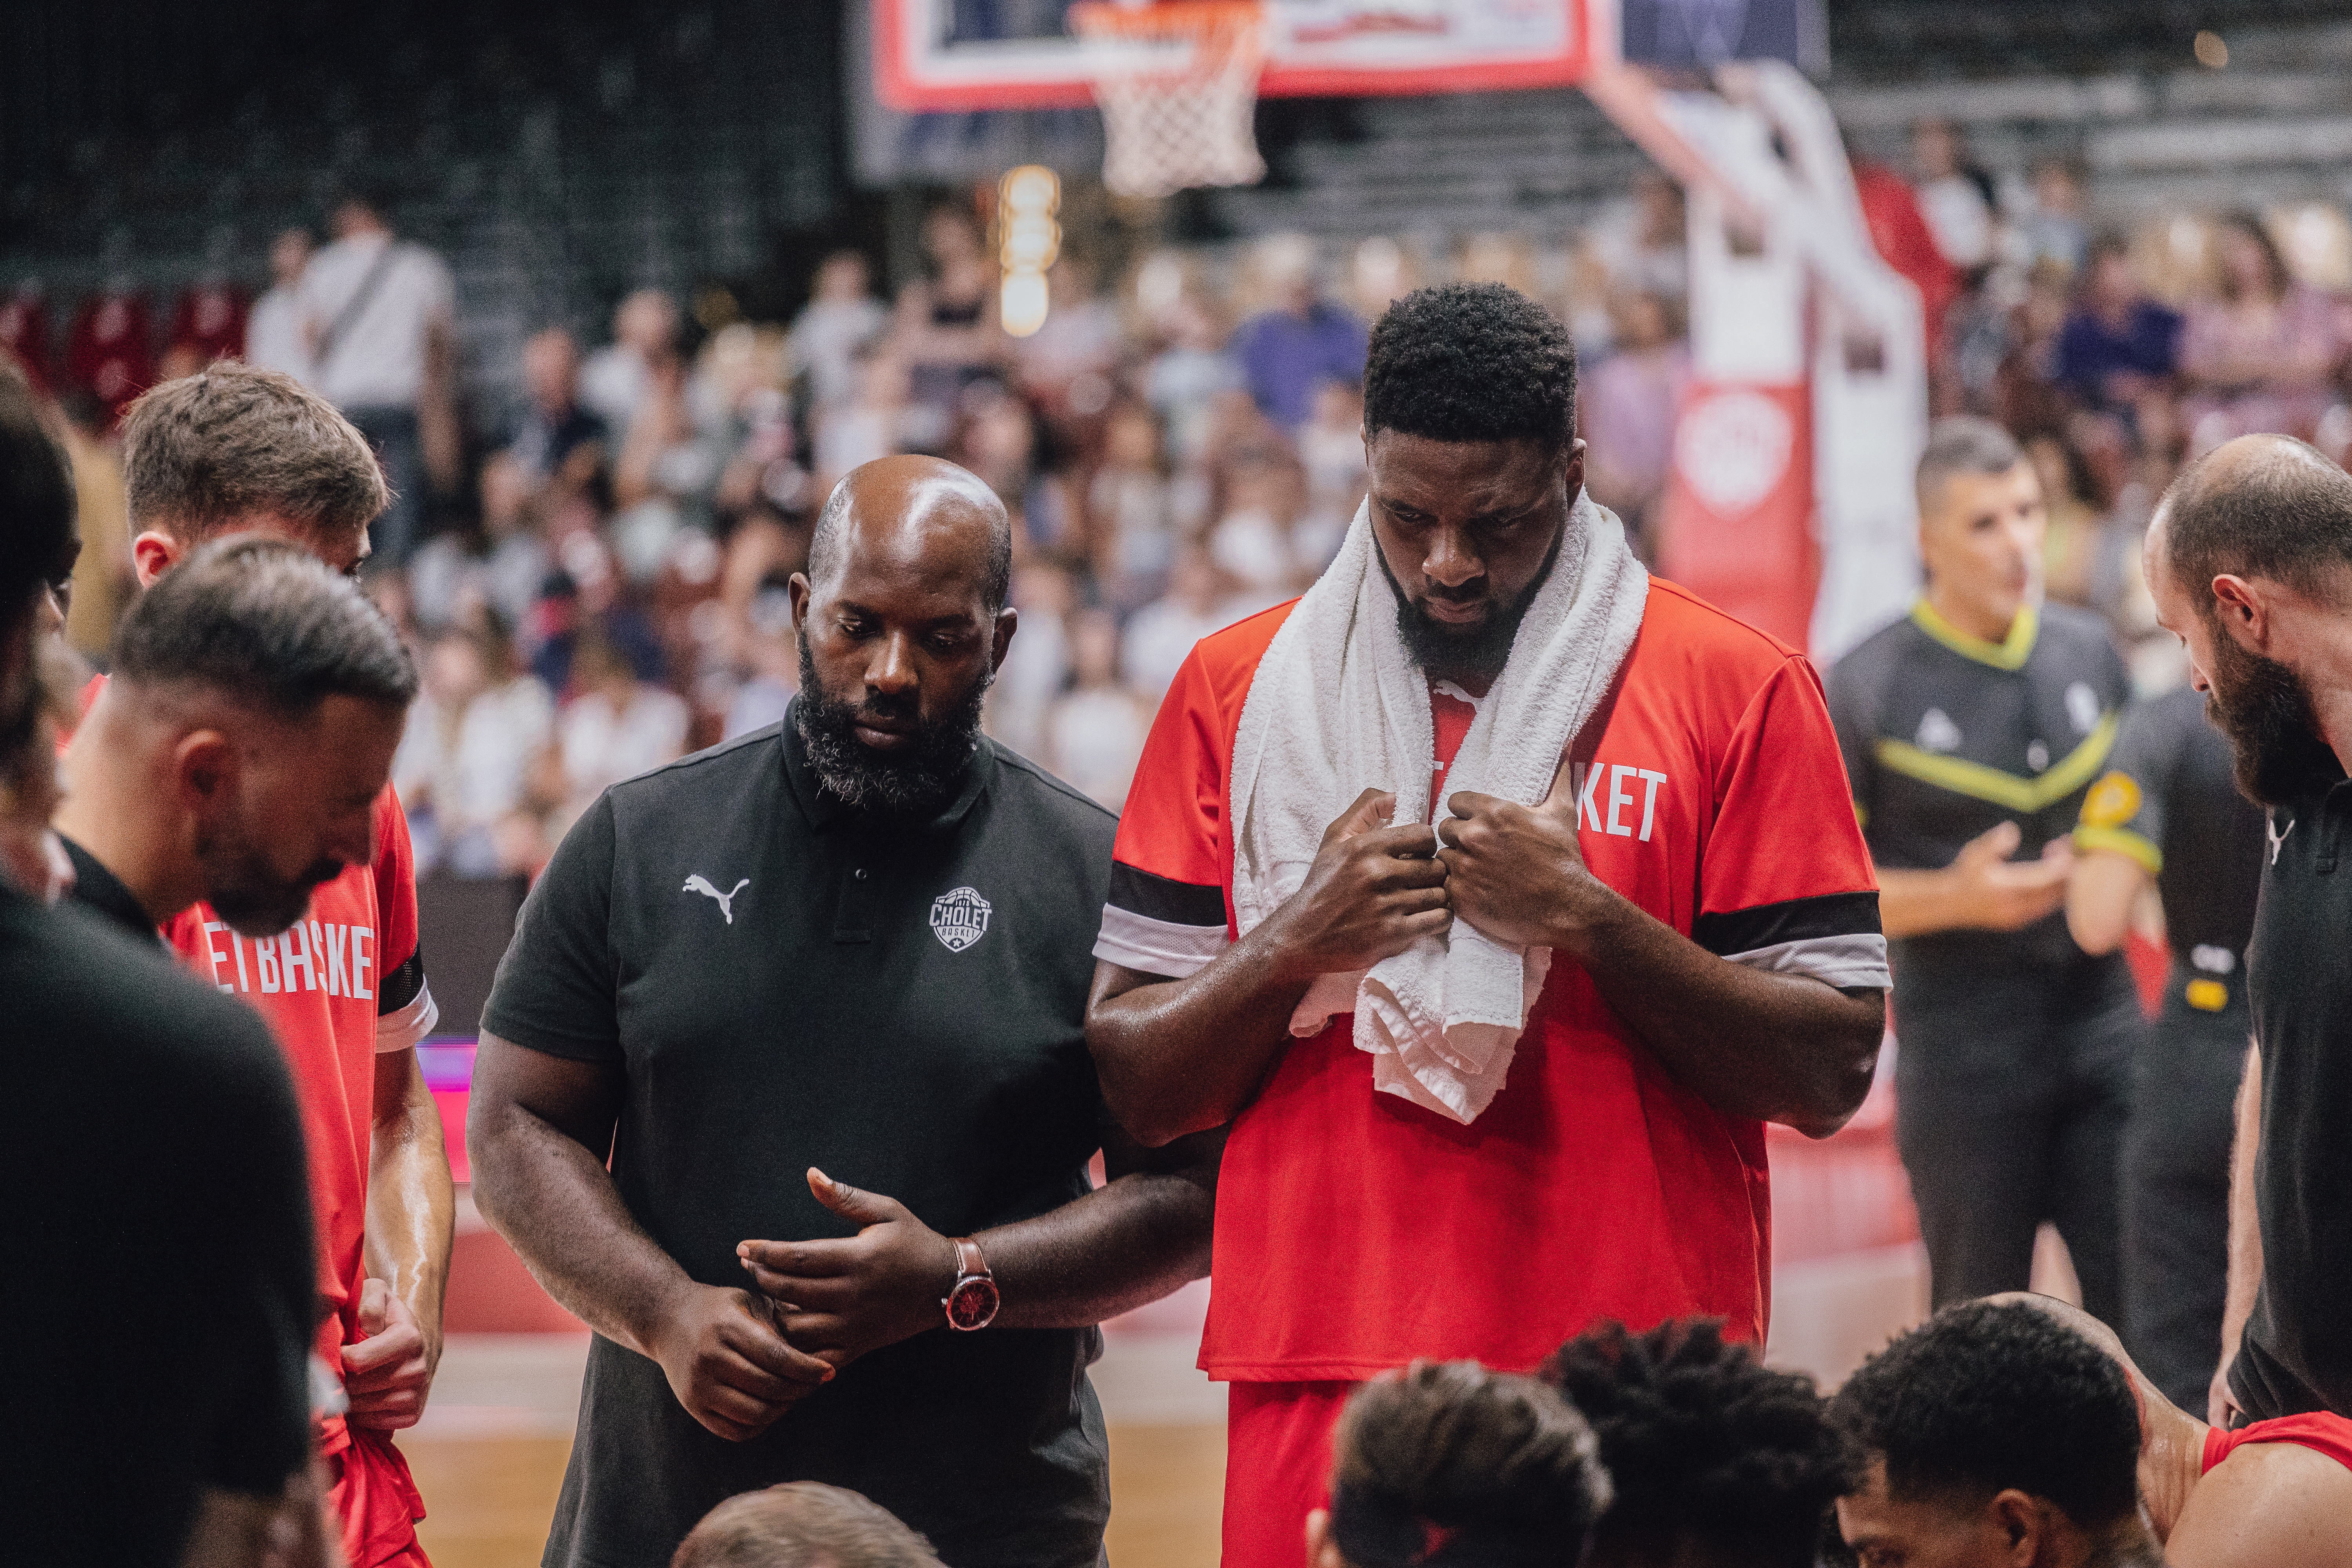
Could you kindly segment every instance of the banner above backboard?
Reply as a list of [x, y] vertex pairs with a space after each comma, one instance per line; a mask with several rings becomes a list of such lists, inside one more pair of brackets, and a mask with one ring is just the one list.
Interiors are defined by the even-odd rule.
[[[1582, 78], [1597, 43], [1584, 0], [1266, 0], [1265, 65], [1257, 88], [1261, 96], [1414, 94], [1570, 85]], [[907, 112], [1075, 106], [1091, 102], [1089, 59], [1066, 27], [1066, 0], [870, 0], [875, 89], [883, 104]]]

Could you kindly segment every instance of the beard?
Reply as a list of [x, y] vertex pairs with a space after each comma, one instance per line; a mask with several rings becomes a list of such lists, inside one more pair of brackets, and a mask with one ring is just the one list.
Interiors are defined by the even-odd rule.
[[2307, 692], [2300, 677], [2287, 665], [2241, 648], [2221, 626], [2212, 626], [2214, 658], [2206, 707], [2209, 719], [2231, 741], [2236, 786], [2252, 802], [2267, 806], [2284, 804], [2317, 771], [2326, 771], [2334, 761], [2333, 752], [2318, 737]]
[[1462, 675], [1488, 679], [1498, 677], [1506, 665], [1523, 620], [1555, 564], [1567, 531], [1563, 527], [1537, 574], [1514, 602], [1499, 607], [1475, 626], [1457, 626], [1441, 622], [1408, 596], [1387, 563], [1384, 552], [1376, 546], [1372, 552], [1397, 601], [1398, 631], [1410, 658], [1425, 673], [1441, 679]]
[[[794, 722], [822, 790], [855, 809], [908, 815], [930, 815], [957, 794], [979, 743], [983, 701], [994, 672], [983, 672], [959, 704], [932, 721], [919, 721], [918, 700], [868, 697], [862, 704], [827, 697], [820, 688], [806, 640], [800, 648], [801, 691], [793, 708]], [[894, 752], [878, 752], [857, 738], [854, 729], [861, 718], [918, 723], [910, 745]]]
[[315, 862], [290, 881], [273, 870], [255, 841], [241, 834], [225, 837], [217, 834], [200, 837], [195, 851], [205, 875], [205, 897], [227, 925], [240, 935], [258, 939], [275, 936], [287, 931], [307, 912], [314, 888], [342, 873], [344, 863], [326, 858]]

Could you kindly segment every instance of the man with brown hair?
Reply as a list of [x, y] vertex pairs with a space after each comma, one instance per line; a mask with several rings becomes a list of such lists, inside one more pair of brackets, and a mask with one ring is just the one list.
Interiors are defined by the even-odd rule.
[[679, 1545], [669, 1568], [941, 1568], [925, 1540], [887, 1511], [856, 1491], [803, 1480], [736, 1495], [714, 1508]]
[[[130, 940], [80, 909], [47, 907], [47, 855], [22, 881], [0, 865], [0, 986], [13, 1091], [0, 1109], [0, 1175], [20, 1197], [0, 1221], [0, 1342], [16, 1349], [0, 1436], [0, 1473], [7, 1476], [9, 1561], [108, 1564], [260, 1563], [320, 1568], [332, 1560], [310, 1454], [305, 1363], [313, 1297], [301, 1137], [293, 1086], [260, 1021], [170, 964], [151, 935]], [[71, 568], [77, 545], [72, 474], [21, 374], [0, 362], [0, 773], [32, 779], [45, 810], [56, 757], [37, 664], [57, 639], [52, 589]], [[156, 1234], [159, 1196], [168, 1211], [168, 1303], [90, 1264]], [[26, 837], [20, 794], [9, 837]]]
[[194, 376], [161, 384], [141, 397], [125, 417], [122, 451], [135, 564], [143, 589], [197, 544], [228, 533], [264, 533], [301, 545], [340, 571], [351, 571], [369, 554], [368, 525], [391, 503], [391, 492], [367, 439], [331, 405], [285, 374], [224, 363]]
[[[319, 1431], [349, 1558], [373, 1565], [425, 1562], [412, 1526], [425, 1510], [390, 1434], [420, 1417], [438, 1357], [443, 1290], [453, 1230], [453, 1192], [439, 1117], [414, 1051], [436, 1017], [419, 957], [413, 858], [404, 816], [388, 784], [374, 805], [373, 864], [352, 864], [314, 890], [307, 916], [277, 938], [246, 938], [207, 903], [198, 903], [163, 928], [171, 944], [197, 972], [261, 1011], [287, 1055], [302, 1102], [319, 1244], [319, 1289], [330, 1309], [315, 1343], [320, 1360], [341, 1376], [351, 1409]], [[383, 476], [364, 437], [329, 403], [285, 374], [226, 363], [145, 393], [125, 417], [123, 456], [138, 580], [146, 588], [205, 542], [233, 534], [280, 539], [349, 574], [368, 555], [368, 529], [390, 500]]]

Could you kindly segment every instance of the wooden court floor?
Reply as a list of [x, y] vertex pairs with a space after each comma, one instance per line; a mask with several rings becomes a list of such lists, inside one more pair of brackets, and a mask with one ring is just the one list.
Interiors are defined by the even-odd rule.
[[[436, 1568], [535, 1568], [571, 1444], [566, 1436], [408, 1436], [399, 1440], [430, 1512], [418, 1535]], [[1118, 1426], [1111, 1428], [1113, 1512], [1108, 1544], [1112, 1568], [1216, 1568], [1223, 1454], [1223, 1426]]]

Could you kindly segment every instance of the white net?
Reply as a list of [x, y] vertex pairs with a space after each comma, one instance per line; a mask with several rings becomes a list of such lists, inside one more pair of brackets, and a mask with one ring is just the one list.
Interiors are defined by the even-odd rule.
[[1263, 52], [1263, 16], [1258, 5], [1197, 2], [1132, 6], [1092, 3], [1071, 7], [1071, 24], [1097, 58], [1092, 84], [1106, 129], [1105, 185], [1119, 195], [1157, 199], [1192, 187], [1251, 184], [1264, 177], [1266, 168], [1255, 144], [1253, 119]]

